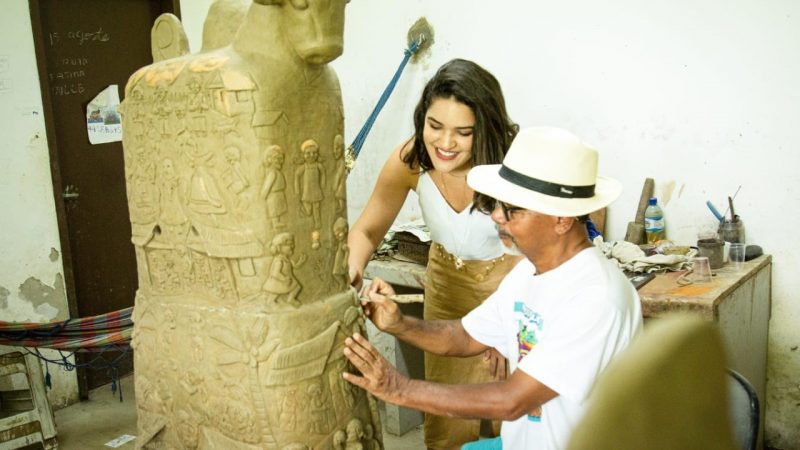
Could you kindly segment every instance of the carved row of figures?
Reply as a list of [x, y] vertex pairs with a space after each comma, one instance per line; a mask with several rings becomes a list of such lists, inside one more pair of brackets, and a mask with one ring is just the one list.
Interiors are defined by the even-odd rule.
[[[249, 221], [267, 220], [274, 232], [284, 229], [292, 200], [297, 201], [301, 215], [309, 218], [317, 230], [321, 228], [323, 202], [332, 191], [336, 213], [345, 209], [345, 170], [343, 137], [337, 133], [332, 140], [332, 165], [321, 154], [320, 138], [306, 138], [290, 146], [297, 149], [288, 173], [283, 169], [288, 156], [286, 146], [291, 125], [293, 131], [305, 128], [303, 124], [290, 122], [289, 116], [301, 116], [300, 112], [257, 109], [255, 99], [257, 86], [247, 74], [226, 67], [227, 57], [205, 56], [196, 61], [169, 61], [141, 70], [131, 78], [129, 99], [123, 105], [127, 173], [132, 222], [145, 224], [157, 222], [172, 225], [200, 222], [207, 226], [229, 228], [244, 218]], [[265, 201], [264, 208], [252, 208], [253, 202]], [[255, 217], [265, 210], [266, 217]], [[286, 198], [291, 191], [296, 199]]]
[[[273, 236], [267, 248], [270, 257], [256, 259], [252, 258], [221, 258], [209, 257], [207, 253], [194, 250], [187, 246], [180, 247], [148, 248], [144, 252], [148, 277], [141, 287], [151, 289], [154, 293], [176, 294], [201, 292], [220, 300], [222, 304], [235, 304], [237, 300], [250, 298], [261, 293], [265, 298], [265, 305], [285, 304], [296, 306], [300, 305], [299, 295], [304, 288], [297, 271], [310, 261], [307, 252], [297, 252], [295, 233], [283, 232]], [[312, 255], [315, 266], [312, 271], [315, 282], [319, 283], [321, 274], [327, 273], [344, 286], [348, 280], [348, 264], [349, 248], [347, 244], [348, 223], [342, 216], [333, 223], [333, 256], [331, 264], [330, 253]], [[311, 237], [311, 248], [315, 250], [321, 248], [320, 233], [315, 231]]]
[[325, 165], [320, 161], [319, 145], [314, 139], [307, 139], [301, 145], [296, 169], [290, 178], [294, 183], [288, 184], [284, 168], [286, 153], [280, 145], [267, 145], [262, 159], [263, 173], [245, 169], [249, 164], [243, 162], [241, 147], [235, 143], [241, 139], [228, 138], [221, 155], [213, 153], [210, 145], [200, 145], [195, 138], [190, 136], [180, 139], [180, 151], [176, 153], [146, 145], [132, 147], [127, 174], [130, 196], [132, 221], [139, 223], [159, 222], [171, 227], [189, 222], [188, 217], [209, 219], [206, 223], [217, 224], [232, 212], [245, 214], [257, 188], [258, 198], [265, 202], [266, 218], [273, 231], [287, 229], [286, 217], [290, 203], [287, 195], [290, 185], [303, 214], [313, 220], [314, 229], [320, 229], [322, 221], [322, 205], [327, 193], [333, 192], [336, 202], [336, 212], [342, 212], [345, 207], [345, 165], [342, 157], [344, 149], [342, 135], [335, 135], [332, 154], [337, 161], [332, 179], [328, 175]]

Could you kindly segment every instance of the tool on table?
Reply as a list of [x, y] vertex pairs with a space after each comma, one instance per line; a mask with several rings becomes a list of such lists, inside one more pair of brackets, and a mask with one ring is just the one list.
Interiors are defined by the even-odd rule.
[[[735, 243], [745, 243], [744, 225], [739, 215], [736, 214], [734, 207], [734, 200], [741, 187], [740, 185], [733, 197], [728, 196], [728, 207], [723, 215], [723, 218], [720, 224], [718, 232], [721, 239], [728, 242]], [[730, 210], [730, 219], [726, 216]]]
[[733, 203], [733, 199], [729, 196], [728, 195], [728, 200], [731, 216], [731, 222], [735, 222], [738, 221], [738, 217], [735, 213], [735, 211]]
[[706, 201], [707, 206], [716, 219], [720, 222], [724, 222], [724, 216], [721, 215], [710, 200]]
[[[388, 299], [396, 303], [402, 304], [417, 303], [424, 303], [424, 294], [401, 294], [399, 295], [394, 295], [388, 296]], [[362, 296], [360, 299], [363, 301], [369, 302], [372, 300], [367, 296]]]
[[653, 196], [654, 188], [654, 180], [651, 178], [646, 178], [644, 182], [636, 214], [634, 221], [628, 223], [625, 239], [627, 241], [637, 245], [642, 244], [646, 242], [645, 233], [645, 226], [644, 221], [645, 215], [645, 211], [648, 205], [649, 198]]
[[728, 212], [731, 208], [732, 204], [732, 200], [735, 200], [741, 188], [741, 185], [739, 185], [732, 198], [729, 202], [728, 209], [727, 207], [725, 211], [722, 215], [722, 220], [720, 221], [724, 222], [726, 221], [726, 217]]

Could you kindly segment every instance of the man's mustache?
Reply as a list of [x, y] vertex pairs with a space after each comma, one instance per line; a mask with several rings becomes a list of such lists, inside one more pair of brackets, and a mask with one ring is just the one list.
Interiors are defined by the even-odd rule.
[[499, 238], [504, 239], [506, 239], [516, 244], [514, 237], [502, 229], [499, 225], [495, 225]]

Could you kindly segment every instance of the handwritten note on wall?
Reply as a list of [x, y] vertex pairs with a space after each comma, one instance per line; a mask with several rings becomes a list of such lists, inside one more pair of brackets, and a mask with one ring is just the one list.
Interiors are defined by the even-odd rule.
[[54, 31], [47, 33], [46, 41], [49, 46], [54, 48], [59, 47], [63, 49], [75, 48], [77, 50], [74, 56], [68, 56], [59, 58], [48, 74], [52, 96], [68, 96], [86, 93], [84, 81], [89, 74], [90, 59], [82, 54], [79, 49], [91, 46], [103, 45], [111, 41], [111, 35], [101, 27], [96, 30], [87, 31], [83, 30], [63, 31]]

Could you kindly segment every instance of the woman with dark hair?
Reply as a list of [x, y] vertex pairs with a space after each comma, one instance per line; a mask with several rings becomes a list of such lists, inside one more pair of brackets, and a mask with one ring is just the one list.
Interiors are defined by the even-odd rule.
[[[348, 235], [350, 280], [355, 287], [361, 286], [363, 271], [373, 253], [396, 218], [409, 192], [413, 189], [418, 194], [423, 217], [433, 239], [427, 267], [424, 309], [425, 320], [461, 318], [487, 298], [520, 258], [507, 255], [491, 217], [478, 211], [494, 209], [494, 199], [475, 192], [466, 184], [466, 173], [475, 165], [500, 164], [519, 127], [508, 117], [500, 84], [492, 74], [471, 61], [454, 59], [441, 67], [426, 85], [414, 114], [415, 135], [395, 149], [384, 165], [369, 201]], [[426, 380], [444, 383], [477, 383], [494, 381], [505, 377], [505, 361], [496, 353], [470, 358], [449, 358], [425, 354]], [[456, 448], [465, 442], [478, 439], [481, 434], [490, 438], [499, 432], [499, 424], [486, 421], [455, 419], [425, 415], [425, 441], [428, 448], [437, 449]]]

